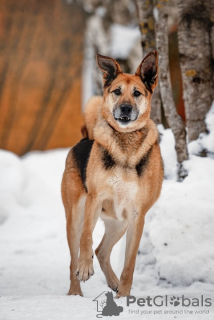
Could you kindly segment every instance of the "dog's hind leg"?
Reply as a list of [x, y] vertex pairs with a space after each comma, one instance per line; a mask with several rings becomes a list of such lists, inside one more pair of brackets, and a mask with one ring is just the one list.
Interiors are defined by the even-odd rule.
[[106, 278], [108, 284], [111, 289], [115, 291], [117, 290], [119, 283], [119, 281], [117, 277], [112, 269], [110, 262], [110, 258], [111, 252], [114, 246], [121, 238], [124, 234], [127, 229], [127, 223], [125, 220], [121, 221], [113, 219], [106, 219], [105, 221], [104, 219], [105, 227], [105, 233], [101, 242], [95, 251], [95, 253], [99, 261], [100, 265], [101, 268]]

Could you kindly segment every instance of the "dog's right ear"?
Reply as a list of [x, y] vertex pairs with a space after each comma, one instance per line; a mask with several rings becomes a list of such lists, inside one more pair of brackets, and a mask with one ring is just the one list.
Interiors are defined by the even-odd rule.
[[112, 81], [116, 78], [118, 74], [122, 72], [120, 66], [117, 62], [117, 61], [112, 58], [104, 56], [97, 54], [96, 57], [98, 66], [103, 72], [104, 87], [106, 87], [110, 85]]

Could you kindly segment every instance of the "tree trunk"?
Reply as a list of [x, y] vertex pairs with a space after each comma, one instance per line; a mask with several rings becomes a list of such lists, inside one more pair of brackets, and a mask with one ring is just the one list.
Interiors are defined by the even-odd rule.
[[213, 66], [212, 64], [213, 70], [213, 94], [212, 98], [214, 101], [214, 1], [212, 0], [210, 0], [210, 6], [209, 10], [210, 16], [210, 38], [211, 46], [212, 58]]
[[181, 118], [177, 113], [174, 101], [173, 102], [172, 91], [169, 69], [168, 44], [168, 17], [166, 11], [166, 2], [158, 0], [156, 7], [158, 18], [156, 22], [156, 41], [157, 49], [159, 53], [159, 81], [161, 96], [163, 104], [164, 112], [168, 123], [174, 135], [175, 139], [175, 148], [177, 152], [177, 158], [179, 165], [178, 175], [181, 180], [188, 174], [182, 170], [182, 162], [188, 158], [188, 155], [186, 141], [186, 133], [184, 124]]
[[[91, 95], [102, 95], [103, 91], [103, 86], [102, 75], [97, 66], [95, 57], [96, 53], [108, 56], [111, 56], [116, 59], [121, 59], [120, 63], [124, 72], [134, 72], [139, 64], [133, 63], [133, 57], [135, 57], [138, 62], [139, 50], [137, 50], [138, 43], [135, 44], [135, 52], [131, 51], [132, 57], [128, 56], [124, 57], [116, 56], [112, 56], [112, 43], [113, 39], [112, 26], [114, 24], [122, 26], [135, 25], [135, 23], [137, 28], [137, 12], [136, 7], [132, 0], [105, 1], [105, 0], [96, 1], [92, 0], [88, 0], [84, 2], [87, 3], [86, 10], [89, 6], [93, 13], [87, 20], [86, 27], [84, 48], [85, 46], [84, 55], [84, 66], [83, 89], [84, 94], [83, 101], [84, 106]], [[135, 70], [130, 70], [133, 65], [135, 65]]]
[[213, 75], [211, 46], [210, 35], [210, 30], [209, 3], [212, 0], [178, 0], [178, 13], [179, 19], [178, 36], [181, 72], [182, 72], [183, 88], [183, 95], [186, 113], [186, 122], [188, 130], [188, 135], [189, 141], [197, 139], [200, 133], [206, 130], [204, 119], [211, 105], [212, 99], [212, 87]]
[[[141, 41], [143, 50], [143, 54], [144, 56], [148, 53], [156, 48], [155, 30], [153, 12], [153, 1], [151, 0], [137, 0], [138, 13], [139, 19], [139, 25], [141, 33]], [[156, 124], [158, 124], [162, 123], [161, 110], [161, 101], [159, 83], [155, 90], [152, 98], [151, 117]]]

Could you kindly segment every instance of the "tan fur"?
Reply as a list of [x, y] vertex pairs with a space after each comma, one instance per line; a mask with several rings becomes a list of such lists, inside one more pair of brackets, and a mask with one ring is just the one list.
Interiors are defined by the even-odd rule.
[[[110, 83], [108, 74], [104, 74], [104, 80], [109, 82], [105, 88], [103, 97], [93, 97], [86, 106], [85, 115], [85, 123], [82, 131], [84, 136], [94, 141], [88, 162], [86, 174], [87, 193], [81, 180], [77, 164], [73, 157], [72, 148], [67, 158], [66, 167], [62, 182], [62, 197], [65, 208], [67, 221], [67, 234], [71, 257], [71, 282], [69, 294], [82, 294], [79, 281], [87, 281], [94, 272], [93, 267], [92, 233], [99, 216], [105, 221], [105, 235], [95, 252], [108, 284], [112, 289], [117, 291], [117, 297], [129, 295], [131, 287], [136, 257], [143, 230], [145, 214], [159, 197], [163, 178], [163, 169], [158, 139], [158, 133], [155, 125], [150, 118], [151, 98], [152, 94], [144, 84], [140, 76], [140, 72], [144, 72], [145, 65], [143, 61], [134, 75], [123, 74], [116, 63], [116, 77]], [[110, 265], [110, 255], [113, 247], [127, 230], [127, 241], [124, 267], [120, 279], [117, 278]], [[116, 105], [121, 105], [124, 101], [127, 102], [139, 111], [138, 118], [126, 126], [122, 126], [113, 118], [113, 111]], [[103, 160], [107, 152], [112, 157], [114, 164], [111, 169], [106, 169]], [[135, 88], [143, 94], [137, 98], [132, 95]], [[120, 86], [122, 95], [117, 96], [113, 93]], [[156, 77], [151, 85], [152, 92], [158, 81]], [[142, 172], [138, 172], [138, 168], [141, 164], [141, 158], [143, 161]], [[110, 64], [115, 63], [112, 58], [102, 57], [106, 60], [111, 59]], [[78, 251], [80, 247], [80, 254], [78, 260]]]

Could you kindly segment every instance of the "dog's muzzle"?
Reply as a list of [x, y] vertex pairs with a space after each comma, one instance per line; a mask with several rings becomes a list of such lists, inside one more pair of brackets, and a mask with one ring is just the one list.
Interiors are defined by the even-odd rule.
[[138, 115], [138, 114], [137, 110], [132, 107], [131, 105], [127, 104], [122, 104], [115, 109], [113, 113], [114, 114], [114, 118], [115, 120], [120, 122], [120, 123], [125, 125], [132, 121], [134, 121], [137, 119]]

